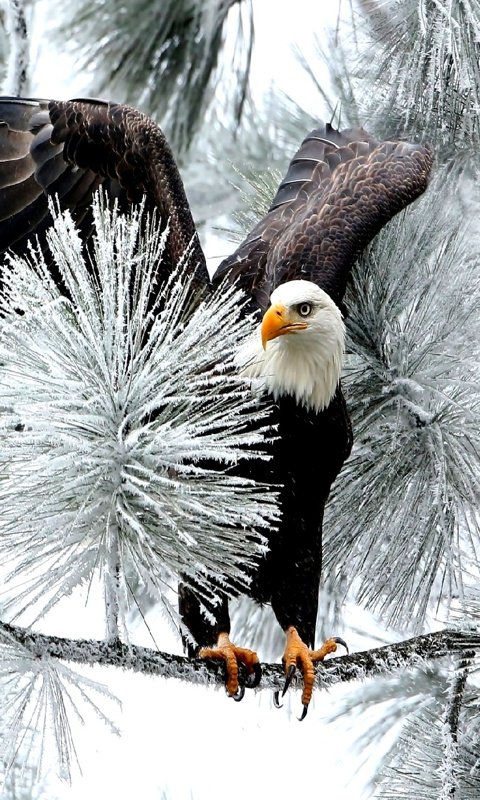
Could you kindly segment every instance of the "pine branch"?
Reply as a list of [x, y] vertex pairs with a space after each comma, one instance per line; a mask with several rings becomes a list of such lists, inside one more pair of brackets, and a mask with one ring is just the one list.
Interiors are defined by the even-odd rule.
[[29, 81], [29, 42], [24, 0], [11, 0], [2, 4], [5, 8], [6, 29], [9, 37], [9, 53], [6, 78], [2, 88], [4, 93], [19, 96], [26, 93]]
[[460, 714], [464, 700], [464, 696], [469, 672], [470, 658], [461, 658], [450, 685], [448, 703], [445, 712], [443, 734], [443, 759], [442, 768], [443, 776], [441, 800], [448, 800], [459, 797], [458, 793], [460, 768], [458, 764], [459, 758], [459, 728]]
[[213, 0], [207, 4], [199, 0], [165, 0], [161, 3], [150, 0], [129, 0], [121, 4], [99, 0], [81, 0], [74, 7], [65, 3], [58, 18], [57, 36], [62, 47], [66, 38], [72, 42], [78, 65], [91, 80], [90, 91], [119, 97], [159, 118], [171, 144], [177, 154], [188, 149], [196, 132], [211, 109], [229, 111], [239, 125], [249, 93], [249, 79], [254, 37], [253, 11], [250, 0]]
[[[42, 634], [14, 625], [0, 621], [0, 644], [3, 635], [23, 646], [36, 658], [51, 657], [73, 662], [94, 665], [111, 666], [145, 674], [168, 678], [172, 677], [193, 683], [205, 685], [224, 684], [223, 665], [219, 662], [191, 659], [178, 655], [133, 645], [127, 645], [120, 641], [77, 640]], [[409, 669], [420, 668], [433, 661], [461, 653], [463, 658], [471, 658], [480, 648], [480, 633], [446, 629], [385, 646], [338, 657], [325, 662], [317, 672], [317, 685], [319, 689], [325, 689], [339, 683], [346, 683]], [[285, 678], [282, 664], [264, 664], [262, 666], [262, 679], [260, 689], [278, 689], [282, 687]]]
[[[349, 311], [347, 322], [349, 356], [343, 382], [354, 433], [354, 450], [333, 490], [326, 510], [324, 542], [324, 574], [347, 574], [350, 583], [358, 577], [356, 599], [381, 614], [383, 620], [397, 629], [407, 628], [414, 621], [420, 633], [428, 610], [440, 592], [446, 605], [458, 592], [461, 598], [467, 573], [478, 560], [478, 476], [480, 444], [480, 394], [475, 376], [478, 370], [478, 335], [480, 271], [477, 266], [478, 242], [473, 213], [478, 217], [478, 197], [473, 190], [468, 196], [471, 207], [458, 206], [458, 216], [453, 223], [455, 204], [444, 199], [460, 192], [461, 179], [441, 169], [424, 199], [414, 208], [392, 220], [354, 270], [352, 286], [344, 301]], [[386, 530], [384, 520], [391, 520]], [[449, 221], [443, 214], [448, 209]]]
[[[367, 90], [366, 109], [380, 121], [384, 118], [396, 120], [402, 133], [420, 131], [432, 141], [475, 148], [479, 135], [478, 119], [479, 95], [479, 40], [480, 20], [478, 3], [473, 0], [402, 0], [394, 4], [389, 14], [377, 15], [369, 20], [374, 38], [373, 44], [361, 53], [356, 64], [356, 71]], [[368, 99], [374, 97], [374, 104]]]
[[[81, 240], [69, 215], [57, 217], [49, 236], [49, 248], [70, 298], [62, 297], [41, 252], [32, 249], [27, 260], [12, 258], [5, 273], [0, 306], [7, 322], [0, 331], [0, 408], [4, 409], [0, 421], [0, 517], [2, 521], [0, 560], [6, 571], [4, 609], [11, 603], [18, 611], [41, 600], [45, 611], [80, 581], [98, 574], [103, 582], [110, 639], [122, 638], [132, 585], [148, 592], [175, 617], [168, 598], [171, 579], [193, 580], [205, 597], [214, 585], [227, 594], [247, 579], [246, 569], [265, 552], [262, 528], [273, 526], [278, 513], [272, 487], [240, 479], [228, 469], [241, 460], [264, 457], [265, 414], [242, 377], [233, 368], [235, 353], [253, 329], [251, 319], [241, 314], [243, 298], [235, 289], [218, 293], [184, 319], [190, 293], [189, 275], [180, 266], [165, 288], [165, 305], [158, 287], [162, 274], [162, 254], [166, 236], [137, 209], [128, 217], [109, 212], [98, 197], [93, 208], [95, 223], [94, 270], [85, 258]], [[245, 422], [251, 414], [255, 431]]]
[[470, 658], [463, 658], [460, 663], [458, 671], [455, 675], [451, 689], [451, 696], [446, 717], [446, 722], [452, 741], [458, 742], [458, 735], [459, 719], [466, 683], [468, 678]]

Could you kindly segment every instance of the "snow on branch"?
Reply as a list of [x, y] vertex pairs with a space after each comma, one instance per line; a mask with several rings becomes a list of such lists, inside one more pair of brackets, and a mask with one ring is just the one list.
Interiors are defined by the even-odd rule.
[[405, 800], [430, 800], [434, 797], [440, 800], [477, 800], [479, 771], [478, 752], [478, 685], [471, 675], [470, 666], [474, 664], [472, 651], [467, 650], [462, 654], [453, 655], [445, 670], [445, 664], [432, 683], [432, 673], [428, 685], [420, 686], [413, 703], [406, 705], [400, 692], [397, 697], [401, 702], [400, 711], [402, 726], [399, 738], [392, 748], [378, 776], [376, 796], [390, 800], [395, 797]]
[[[3, 636], [13, 639], [39, 659], [47, 657], [93, 665], [111, 666], [145, 674], [168, 678], [175, 678], [198, 684], [209, 685], [222, 685], [224, 681], [224, 670], [221, 662], [195, 659], [116, 641], [75, 640], [37, 633], [16, 625], [0, 622], [0, 647]], [[431, 662], [453, 655], [471, 658], [480, 648], [480, 633], [446, 629], [385, 646], [338, 657], [325, 661], [317, 670], [317, 686], [322, 690], [336, 684], [360, 680], [393, 673], [400, 670], [424, 668]], [[282, 664], [262, 664], [262, 679], [259, 689], [280, 689], [283, 685], [285, 675]]]

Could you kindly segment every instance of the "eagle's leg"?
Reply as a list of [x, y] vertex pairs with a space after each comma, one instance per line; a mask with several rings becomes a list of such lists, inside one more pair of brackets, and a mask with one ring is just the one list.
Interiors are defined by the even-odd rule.
[[[305, 719], [312, 696], [315, 678], [314, 664], [319, 661], [323, 661], [327, 654], [337, 651], [337, 644], [343, 645], [349, 651], [345, 641], [339, 637], [334, 637], [326, 640], [320, 649], [312, 650], [303, 642], [294, 626], [290, 626], [286, 631], [286, 644], [282, 660], [284, 664], [286, 675], [282, 696], [286, 694], [297, 665], [301, 670], [304, 682], [302, 696], [303, 711], [300, 720]], [[275, 692], [274, 703], [279, 708], [279, 693]]]
[[[183, 622], [194, 639], [195, 644], [184, 636], [184, 644], [190, 657], [197, 657], [217, 659], [222, 659], [225, 663], [227, 675], [226, 686], [227, 693], [237, 700], [241, 700], [244, 694], [244, 687], [239, 688], [239, 664], [243, 664], [248, 675], [245, 685], [249, 688], [254, 688], [259, 684], [261, 677], [261, 669], [258, 657], [253, 651], [238, 647], [230, 641], [230, 620], [228, 598], [224, 595], [219, 602], [214, 604], [209, 604], [208, 600], [199, 601], [199, 595], [192, 586], [180, 583], [179, 588], [179, 609]], [[205, 607], [210, 614], [205, 615]]]
[[232, 697], [237, 701], [242, 699], [245, 691], [244, 687], [240, 687], [238, 678], [239, 664], [242, 663], [246, 669], [248, 674], [246, 685], [250, 688], [255, 688], [259, 684], [261, 677], [261, 669], [259, 660], [257, 655], [254, 651], [244, 648], [240, 648], [232, 643], [227, 632], [221, 632], [218, 636], [216, 647], [202, 647], [199, 652], [199, 657], [204, 658], [221, 659], [225, 661], [227, 675], [226, 686], [227, 694]]

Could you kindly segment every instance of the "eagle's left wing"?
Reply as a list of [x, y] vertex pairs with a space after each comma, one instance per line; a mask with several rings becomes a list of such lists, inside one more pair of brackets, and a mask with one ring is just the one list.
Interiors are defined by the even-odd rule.
[[327, 292], [337, 304], [341, 303], [350, 270], [361, 251], [393, 216], [423, 193], [427, 185], [433, 157], [429, 147], [398, 141], [378, 141], [360, 127], [337, 132], [328, 124], [309, 133], [293, 158], [268, 212], [232, 255], [221, 263], [213, 280], [219, 280], [227, 275], [244, 287], [262, 310], [266, 308], [270, 294], [277, 285], [286, 281], [303, 278], [314, 282]]

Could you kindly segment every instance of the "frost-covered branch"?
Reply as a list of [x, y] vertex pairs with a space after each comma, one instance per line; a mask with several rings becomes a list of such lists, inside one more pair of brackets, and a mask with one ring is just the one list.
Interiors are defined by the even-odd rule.
[[16, 769], [23, 773], [28, 764], [34, 765], [37, 777], [43, 774], [46, 764], [48, 748], [44, 740], [52, 738], [61, 773], [65, 778], [70, 779], [73, 764], [78, 762], [71, 724], [74, 719], [84, 722], [86, 714], [91, 712], [115, 734], [119, 731], [110, 720], [114, 706], [118, 707], [120, 703], [110, 692], [107, 687], [71, 669], [67, 664], [45, 653], [40, 657], [27, 646], [23, 645], [4, 628], [0, 632], [0, 694], [1, 700], [0, 731], [0, 764], [5, 773], [6, 785], [14, 784]]
[[460, 770], [458, 765], [459, 757], [459, 730], [460, 714], [464, 698], [465, 689], [468, 677], [470, 659], [462, 658], [459, 663], [457, 669], [452, 676], [449, 686], [447, 704], [445, 711], [442, 735], [443, 745], [442, 776], [443, 774], [441, 800], [450, 800], [457, 797], [459, 785], [458, 775]]
[[478, 2], [474, 0], [402, 0], [392, 5], [391, 13], [383, 19], [374, 17], [375, 56], [369, 48], [359, 59], [358, 71], [368, 78], [370, 97], [375, 96], [375, 104], [370, 103], [371, 113], [397, 118], [406, 130], [428, 131], [428, 137], [441, 141], [476, 146], [479, 137], [478, 114], [480, 102], [479, 83], [479, 44], [480, 18]]
[[2, 0], [1, 6], [4, 10], [9, 41], [9, 52], [6, 77], [2, 89], [4, 93], [16, 96], [25, 94], [28, 84], [29, 50], [29, 42], [24, 0]]
[[[77, 640], [42, 634], [8, 623], [0, 622], [0, 643], [3, 634], [13, 638], [37, 658], [48, 657], [85, 664], [111, 666], [145, 674], [168, 678], [175, 678], [202, 685], [223, 684], [224, 680], [223, 666], [220, 662], [195, 659], [116, 641]], [[468, 651], [471, 656], [480, 649], [480, 633], [446, 629], [385, 646], [334, 658], [324, 662], [317, 671], [317, 686], [322, 689], [335, 685], [393, 673], [397, 671], [424, 667], [431, 662]], [[282, 664], [262, 664], [262, 678], [260, 689], [280, 689], [285, 678]]]

